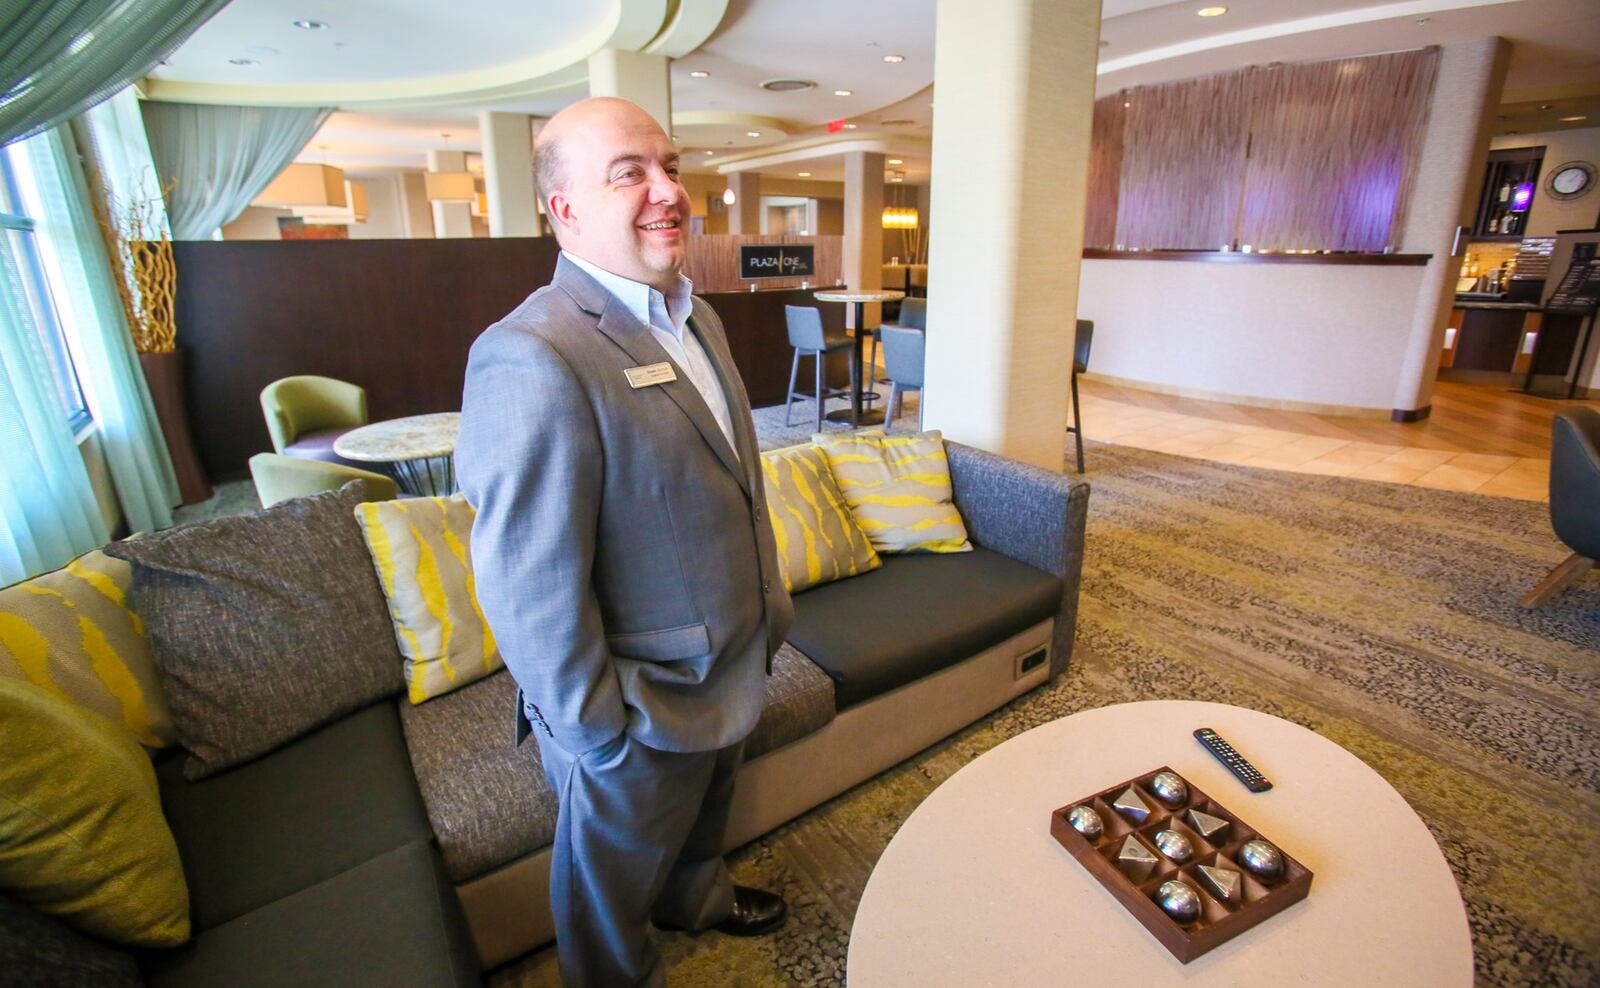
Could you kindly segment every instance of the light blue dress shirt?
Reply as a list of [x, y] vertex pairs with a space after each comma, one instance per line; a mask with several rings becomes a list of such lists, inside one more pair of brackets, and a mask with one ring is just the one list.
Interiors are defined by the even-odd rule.
[[738, 453], [725, 393], [713, 367], [695, 334], [686, 327], [692, 310], [692, 281], [680, 274], [674, 291], [666, 295], [648, 285], [618, 276], [564, 250], [563, 256], [589, 274], [646, 327], [674, 361], [687, 375], [706, 403], [737, 457]]

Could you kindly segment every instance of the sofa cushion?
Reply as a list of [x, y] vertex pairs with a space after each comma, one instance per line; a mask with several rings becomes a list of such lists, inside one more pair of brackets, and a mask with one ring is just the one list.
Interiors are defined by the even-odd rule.
[[794, 596], [796, 617], [787, 639], [832, 677], [841, 710], [970, 657], [1058, 613], [1062, 590], [1059, 578], [979, 546], [965, 554], [885, 556], [882, 569], [847, 580], [819, 587]]
[[[400, 713], [418, 785], [451, 880], [462, 883], [549, 845], [554, 838], [558, 801], [547, 785], [536, 743], [515, 744], [514, 723], [517, 686], [509, 672], [501, 671], [475, 684], [417, 706], [402, 705]], [[811, 733], [831, 720], [834, 712], [832, 680], [791, 646], [784, 646], [774, 659], [772, 675], [766, 681], [763, 713], [744, 750], [748, 760]]]
[[746, 762], [802, 738], [827, 725], [834, 717], [836, 710], [833, 679], [786, 641], [773, 659], [772, 670], [766, 681], [761, 715], [756, 727], [746, 742], [742, 757]]
[[953, 502], [953, 488], [942, 434], [936, 430], [910, 435], [888, 436], [881, 428], [842, 434], [816, 434], [812, 440], [826, 455], [836, 481], [856, 521], [879, 553], [953, 553], [970, 551], [972, 547], [959, 512]]
[[189, 946], [144, 957], [144, 969], [151, 988], [243, 988], [393, 986], [435, 986], [453, 988], [481, 983], [473, 947], [455, 892], [447, 880], [435, 849], [424, 840], [402, 845], [336, 876], [200, 934]]
[[41, 988], [136, 988], [144, 983], [132, 955], [74, 931], [58, 920], [35, 911], [5, 895], [0, 895], [0, 984]]
[[168, 821], [176, 837], [190, 888], [194, 924], [197, 929], [213, 927], [338, 874], [392, 848], [431, 836], [392, 701], [381, 701], [314, 732], [265, 757], [198, 782], [185, 780], [178, 757], [165, 758], [156, 766]]
[[878, 568], [878, 554], [853, 517], [835, 481], [826, 454], [814, 445], [804, 444], [759, 454], [765, 478], [765, 499], [785, 588], [793, 592]]
[[385, 603], [353, 513], [365, 494], [362, 484], [353, 481], [342, 489], [291, 500], [253, 514], [214, 519], [107, 546], [108, 554], [134, 562], [134, 605], [143, 618], [181, 742], [191, 755], [184, 770], [193, 779], [266, 753], [302, 733], [403, 687], [401, 663]]
[[409, 701], [416, 705], [481, 679], [503, 667], [503, 661], [477, 600], [472, 567], [470, 541], [476, 513], [463, 494], [361, 503], [356, 514], [390, 610], [394, 633], [404, 662]]
[[84, 933], [127, 945], [164, 946], [184, 942], [190, 931], [189, 902], [178, 850], [163, 815], [155, 778], [147, 754], [121, 725], [20, 679], [0, 678], [0, 733], [6, 745], [0, 761], [0, 886], [30, 907], [59, 918]]
[[0, 590], [0, 675], [20, 677], [122, 724], [148, 747], [168, 747], [177, 737], [139, 615], [130, 608], [127, 597], [132, 581], [132, 565], [94, 549], [59, 569]]
[[349, 460], [338, 455], [333, 448], [337, 438], [359, 426], [342, 426], [333, 428], [311, 431], [297, 436], [295, 441], [286, 445], [282, 451], [283, 455], [303, 459], [314, 460], [365, 469], [374, 468], [372, 463]]

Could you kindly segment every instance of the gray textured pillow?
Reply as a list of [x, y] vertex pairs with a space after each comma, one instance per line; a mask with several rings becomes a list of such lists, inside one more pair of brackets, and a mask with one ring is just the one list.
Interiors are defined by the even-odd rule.
[[287, 501], [260, 512], [188, 525], [106, 547], [106, 553], [134, 563], [133, 608], [142, 616], [179, 739], [190, 754], [183, 771], [192, 781], [269, 752], [308, 730], [404, 687], [401, 662], [385, 602], [353, 512], [364, 496], [359, 481], [339, 490]]

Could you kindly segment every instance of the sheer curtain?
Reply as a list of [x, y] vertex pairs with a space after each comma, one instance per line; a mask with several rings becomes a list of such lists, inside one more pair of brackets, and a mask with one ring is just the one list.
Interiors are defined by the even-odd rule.
[[0, 587], [64, 564], [75, 556], [106, 542], [110, 538], [98, 509], [86, 469], [61, 406], [28, 295], [29, 289], [20, 252], [29, 248], [24, 239], [34, 234], [7, 221], [0, 231]]
[[149, 72], [229, 0], [13, 0], [0, 4], [0, 139], [2, 145], [38, 134], [86, 110]]
[[167, 198], [174, 240], [210, 239], [219, 228], [236, 218], [249, 204], [308, 143], [332, 111], [328, 108], [219, 106], [147, 101], [141, 107], [161, 182], [176, 181]]
[[104, 447], [114, 487], [131, 531], [151, 531], [172, 525], [171, 507], [180, 501], [176, 478], [117, 289], [105, 242], [99, 230], [72, 133], [65, 125], [31, 139], [22, 145], [32, 163], [39, 208], [34, 216], [47, 265], [61, 281], [56, 303], [74, 346], [75, 364]]

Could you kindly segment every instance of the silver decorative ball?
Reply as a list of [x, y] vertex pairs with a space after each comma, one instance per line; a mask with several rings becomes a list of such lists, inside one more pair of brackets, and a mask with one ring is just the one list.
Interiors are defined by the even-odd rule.
[[1189, 925], [1199, 919], [1201, 914], [1201, 900], [1199, 894], [1190, 886], [1183, 881], [1174, 879], [1164, 882], [1158, 889], [1156, 900], [1161, 909], [1171, 918], [1181, 925]]
[[1187, 862], [1193, 855], [1193, 844], [1185, 834], [1168, 828], [1157, 833], [1154, 838], [1154, 842], [1161, 853], [1173, 861], [1181, 863]]
[[1068, 816], [1069, 823], [1076, 831], [1089, 840], [1097, 840], [1104, 834], [1103, 820], [1092, 807], [1085, 805], [1079, 805], [1071, 809]]
[[1164, 771], [1156, 774], [1151, 780], [1150, 789], [1160, 800], [1170, 806], [1178, 806], [1188, 799], [1188, 790], [1184, 781], [1174, 773]]
[[1241, 848], [1238, 854], [1239, 863], [1256, 876], [1270, 880], [1278, 878], [1284, 871], [1284, 859], [1281, 851], [1266, 841], [1257, 838], [1246, 842]]

